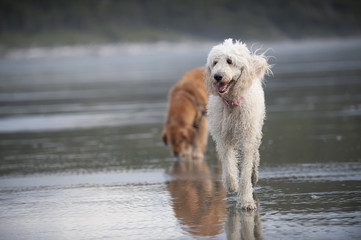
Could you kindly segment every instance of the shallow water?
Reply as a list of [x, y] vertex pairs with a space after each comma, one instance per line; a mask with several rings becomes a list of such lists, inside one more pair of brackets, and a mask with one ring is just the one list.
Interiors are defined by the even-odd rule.
[[274, 76], [268, 77], [265, 86], [267, 113], [261, 150], [260, 179], [255, 191], [259, 206], [258, 210], [253, 212], [242, 211], [236, 207], [235, 196], [226, 197], [221, 181], [219, 162], [215, 158], [212, 144], [208, 147], [205, 159], [176, 161], [161, 141], [160, 135], [167, 105], [167, 91], [184, 71], [203, 64], [212, 44], [144, 44], [46, 49], [12, 52], [0, 61], [0, 239], [359, 239], [361, 234], [361, 44], [359, 38], [339, 41], [309, 41], [293, 43], [269, 43], [264, 46], [274, 48], [270, 52]]

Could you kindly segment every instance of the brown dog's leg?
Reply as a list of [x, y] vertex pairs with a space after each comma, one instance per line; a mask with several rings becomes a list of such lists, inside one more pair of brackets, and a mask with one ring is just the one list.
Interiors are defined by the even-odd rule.
[[193, 158], [203, 158], [205, 150], [206, 150], [208, 139], [208, 126], [207, 119], [204, 117], [203, 117], [200, 122], [199, 124], [197, 136], [195, 140], [194, 147]]

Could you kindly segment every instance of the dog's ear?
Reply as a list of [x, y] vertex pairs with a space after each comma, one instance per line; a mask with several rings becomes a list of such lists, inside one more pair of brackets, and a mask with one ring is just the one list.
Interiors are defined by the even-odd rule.
[[242, 89], [247, 89], [252, 85], [255, 75], [254, 71], [252, 71], [251, 67], [247, 64], [246, 66], [242, 66], [241, 69], [241, 75]]
[[252, 63], [254, 70], [254, 72], [257, 78], [261, 80], [263, 79], [265, 74], [270, 70], [270, 67], [265, 56], [263, 55], [258, 55], [254, 54], [252, 59]]
[[207, 65], [205, 68], [204, 75], [205, 81], [208, 81], [209, 77], [210, 79], [211, 70], [209, 66]]
[[164, 128], [162, 132], [162, 139], [165, 145], [168, 145], [167, 136], [166, 129]]
[[208, 67], [208, 63], [205, 68], [204, 77], [205, 84], [207, 92], [210, 94], [216, 95], [218, 94], [214, 92], [214, 89], [212, 85], [211, 74], [211, 69], [209, 65]]

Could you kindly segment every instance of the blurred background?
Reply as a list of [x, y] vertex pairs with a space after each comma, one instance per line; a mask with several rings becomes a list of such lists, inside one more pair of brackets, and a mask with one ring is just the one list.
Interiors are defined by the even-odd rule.
[[360, 35], [361, 19], [361, 2], [353, 0], [334, 0], [312, 1], [281, 0], [239, 1], [235, 0], [215, 1], [200, 0], [196, 1], [175, 1], [159, 0], [154, 1], [142, 0], [126, 1], [104, 0], [100, 1], [92, 0], [86, 2], [78, 0], [67, 2], [58, 0], [46, 1], [33, 0], [29, 1], [20, 0], [18, 1], [2, 0], [0, 4], [0, 36], [2, 48], [14, 47], [45, 46], [76, 44], [87, 44], [132, 41], [151, 41], [210, 40], [222, 40], [226, 36], [230, 36], [244, 40], [268, 40], [301, 39], [327, 37], [340, 37]]
[[[12, 1], [0, 0], [0, 239], [178, 239], [239, 239], [247, 233], [254, 233], [256, 239], [358, 239], [361, 231], [361, 2], [349, 0], [295, 1], [290, 0], [230, 1], [150, 1], [144, 0], [126, 1], [96, 0], [84, 1]], [[226, 38], [243, 40], [251, 50], [267, 51], [274, 75], [267, 77], [264, 85], [267, 110], [261, 153], [260, 180], [255, 190], [261, 207], [255, 212], [247, 214], [237, 210], [234, 197], [226, 197], [221, 181], [219, 165], [211, 138], [204, 160], [195, 161], [177, 161], [160, 139], [167, 108], [167, 93], [185, 71], [205, 64], [208, 51]]]

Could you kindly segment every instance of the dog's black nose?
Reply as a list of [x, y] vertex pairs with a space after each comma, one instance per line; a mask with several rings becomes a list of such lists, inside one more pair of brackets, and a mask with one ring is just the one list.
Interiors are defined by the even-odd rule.
[[217, 74], [214, 74], [214, 79], [217, 81], [221, 81], [223, 77], [223, 74], [219, 73], [215, 73]]

